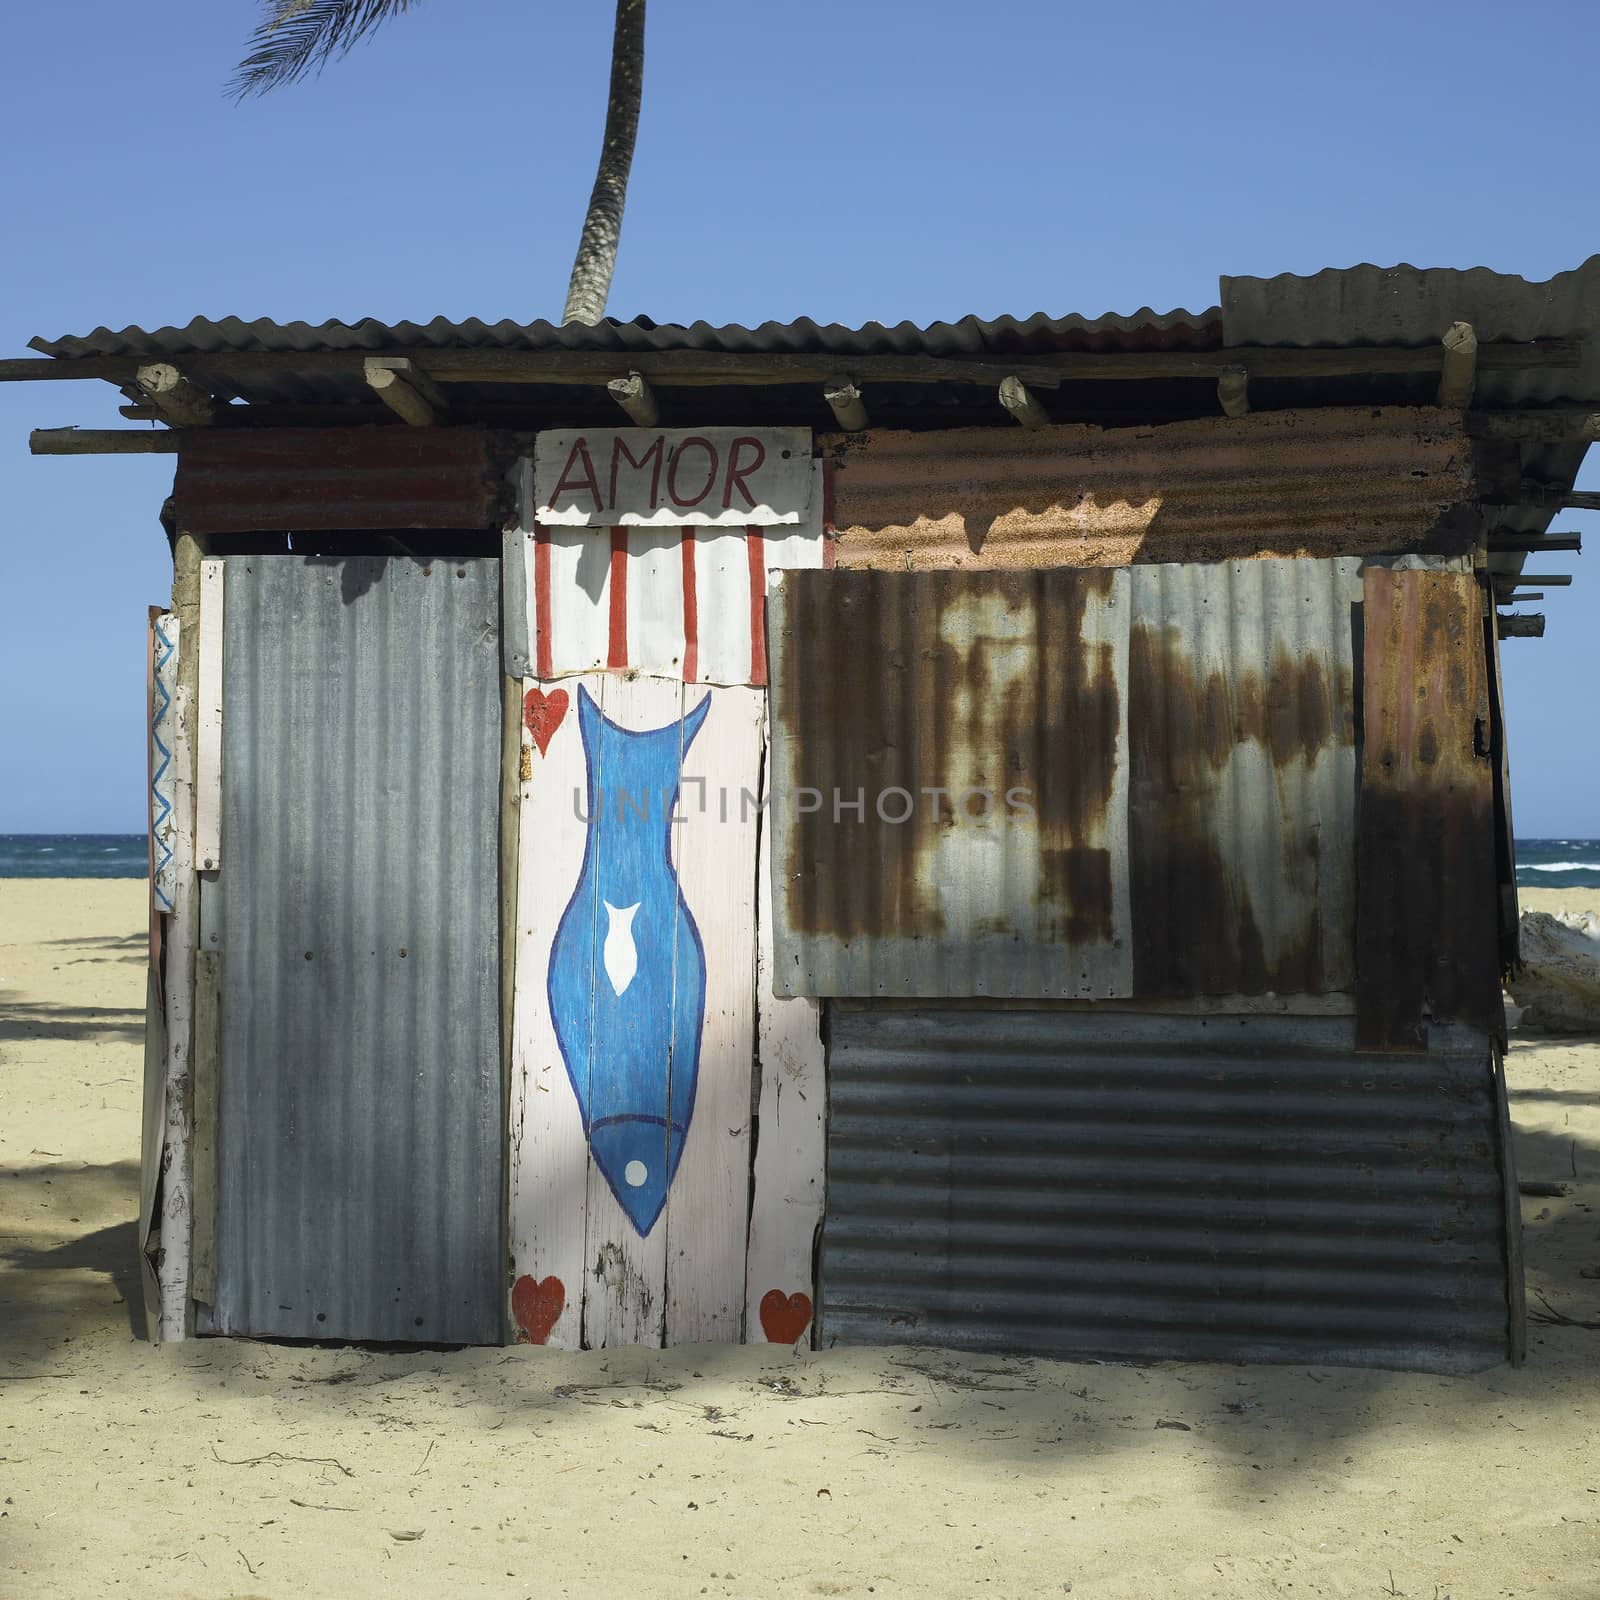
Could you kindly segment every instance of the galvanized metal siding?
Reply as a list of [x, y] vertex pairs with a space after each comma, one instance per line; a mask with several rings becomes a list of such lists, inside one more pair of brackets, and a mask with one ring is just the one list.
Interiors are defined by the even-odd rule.
[[1350, 990], [1354, 983], [1356, 772], [1353, 613], [1362, 596], [1360, 561], [1248, 561], [1207, 566], [1154, 566], [1133, 568], [1128, 714], [1132, 762], [1129, 831], [1135, 995], [1292, 994]]
[[1045, 572], [785, 573], [768, 594], [773, 654], [773, 796], [776, 992], [786, 994], [1051, 996], [1085, 998], [1127, 995], [1130, 979], [1125, 867], [1128, 572], [1054, 570]]
[[227, 561], [223, 752], [225, 866], [215, 886], [223, 901], [216, 1328], [222, 1332], [377, 1340], [496, 1342], [501, 1338], [503, 1106], [500, 1060], [497, 861], [500, 736], [497, 561], [335, 560], [278, 556]]
[[1270, 412], [1110, 430], [1079, 424], [1037, 429], [972, 428], [825, 436], [818, 442], [834, 461], [832, 525], [838, 533], [837, 565], [848, 568], [1034, 567], [1218, 560], [1239, 556], [1335, 556], [1416, 548], [1450, 506], [1471, 497], [1471, 451], [1455, 414], [1426, 409], [1369, 407]]
[[836, 1008], [832, 1017], [828, 1209], [821, 1245], [819, 1334], [823, 1344], [910, 1342], [1094, 1356], [1328, 1363], [1471, 1371], [1505, 1359], [1508, 1335], [1506, 1244], [1489, 1040], [1465, 1028], [1436, 1029], [1426, 1058], [1359, 1059], [1349, 1019], [1163, 1017], [1012, 1010]]

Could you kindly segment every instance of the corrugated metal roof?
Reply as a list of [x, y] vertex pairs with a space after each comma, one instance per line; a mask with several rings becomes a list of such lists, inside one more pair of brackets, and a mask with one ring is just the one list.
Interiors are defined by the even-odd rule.
[[740, 354], [920, 355], [950, 357], [1043, 352], [1208, 349], [1221, 343], [1221, 311], [1215, 307], [1200, 312], [1140, 310], [1127, 314], [979, 318], [974, 316], [928, 324], [867, 322], [856, 328], [804, 318], [786, 323], [768, 321], [752, 328], [738, 324], [659, 324], [644, 316], [595, 324], [435, 319], [389, 323], [374, 318], [320, 323], [196, 318], [183, 327], [96, 329], [88, 335], [30, 340], [30, 348], [60, 358], [130, 355], [169, 357], [196, 354], [454, 349], [553, 350], [616, 352], [686, 350]]
[[[1483, 268], [1457, 269], [1362, 265], [1304, 276], [1222, 277], [1221, 296], [1225, 343], [1306, 347], [1375, 344], [1420, 345], [1439, 340], [1454, 320], [1469, 322], [1482, 342], [1577, 335], [1587, 339], [1580, 364], [1573, 368], [1486, 369], [1479, 372], [1473, 403], [1478, 407], [1504, 409], [1600, 402], [1600, 254], [1572, 269], [1540, 282]], [[1587, 440], [1529, 448], [1520, 460], [1523, 474], [1540, 482], [1571, 485], [1583, 461]], [[1507, 506], [1494, 512], [1494, 525], [1508, 532], [1539, 533], [1549, 526], [1551, 510]], [[1520, 572], [1525, 557], [1499, 554], [1490, 563], [1497, 571]]]
[[502, 1230], [504, 1123], [500, 1044], [497, 847], [501, 726], [497, 560], [414, 561], [250, 555], [227, 560], [223, 750], [225, 870], [209, 885], [222, 895], [222, 1013], [217, 1154], [216, 1331], [285, 1337], [499, 1343], [505, 1280]]
[[818, 1333], [820, 1344], [913, 1342], [1077, 1356], [1373, 1365], [1453, 1372], [1478, 1370], [1506, 1360], [1510, 1319], [1503, 1175], [1489, 1039], [1466, 1028], [1435, 1029], [1427, 1057], [1378, 1061], [1357, 1056], [1349, 1018], [1177, 1017], [1082, 1012], [837, 1006], [831, 1024], [827, 1209], [820, 1250]]

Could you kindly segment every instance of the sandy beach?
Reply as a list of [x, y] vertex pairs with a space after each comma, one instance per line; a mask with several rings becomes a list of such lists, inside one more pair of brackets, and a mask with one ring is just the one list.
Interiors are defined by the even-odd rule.
[[[1526, 1366], [1457, 1379], [1338, 1369], [1084, 1365], [899, 1349], [795, 1355], [768, 1347], [564, 1354], [526, 1348], [400, 1354], [206, 1340], [156, 1349], [144, 1342], [135, 1257], [145, 952], [144, 883], [0, 880], [0, 1594], [230, 1597], [415, 1593], [461, 1596], [1228, 1596], [1595, 1597], [1600, 1586], [1600, 1331], [1533, 1321]], [[1530, 1309], [1600, 1319], [1600, 1040], [1514, 1035], [1508, 1066], [1522, 1177], [1566, 1183], [1567, 1195], [1524, 1200]], [[1529, 891], [1524, 907], [1587, 909], [1560, 891]]]

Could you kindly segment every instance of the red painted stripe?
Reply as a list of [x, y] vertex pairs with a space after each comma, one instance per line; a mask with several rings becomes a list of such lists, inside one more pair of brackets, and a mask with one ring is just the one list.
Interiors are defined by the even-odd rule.
[[608, 667], [613, 669], [624, 668], [628, 666], [627, 633], [627, 528], [615, 526], [611, 531], [611, 549], [609, 607]]
[[551, 584], [549, 531], [541, 526], [536, 526], [534, 534], [535, 626], [536, 629], [535, 666], [536, 677], [547, 679], [553, 676], [553, 643], [551, 629]]
[[691, 683], [698, 681], [698, 615], [694, 528], [684, 527], [681, 541], [684, 632], [683, 681]]
[[767, 655], [765, 615], [766, 580], [764, 535], [761, 527], [751, 526], [746, 531], [750, 589], [751, 651], [750, 683], [754, 686], [765, 686], [767, 682]]

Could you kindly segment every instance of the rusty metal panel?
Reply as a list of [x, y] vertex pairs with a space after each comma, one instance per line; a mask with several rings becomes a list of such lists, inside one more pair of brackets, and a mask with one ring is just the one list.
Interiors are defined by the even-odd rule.
[[1498, 953], [1494, 772], [1481, 591], [1471, 574], [1369, 568], [1364, 581], [1364, 748], [1360, 796], [1357, 1012], [1363, 1050], [1426, 1049], [1428, 1021], [1461, 1020], [1498, 1035], [1503, 1028]]
[[818, 1334], [821, 1344], [921, 1343], [1082, 1357], [1320, 1363], [1463, 1372], [1494, 1366], [1508, 1357], [1507, 1233], [1490, 1040], [1462, 1025], [1434, 1029], [1426, 1056], [1375, 1060], [1357, 1055], [1353, 1018], [1186, 1017], [1011, 1009], [887, 1008], [838, 1002], [831, 1009], [827, 1212], [820, 1247]]
[[279, 555], [227, 559], [222, 783], [225, 868], [207, 883], [207, 902], [222, 901], [206, 944], [222, 961], [217, 1158], [216, 1293], [209, 1330], [275, 1337], [499, 1343], [505, 1278], [498, 875], [501, 727], [497, 560], [322, 559]]
[[1245, 561], [1207, 566], [1142, 566], [1131, 569], [1132, 629], [1129, 653], [1129, 836], [1134, 993], [1141, 997], [1223, 994], [1317, 994], [1351, 989], [1354, 982], [1356, 771], [1353, 622], [1361, 594], [1360, 561]]
[[182, 435], [174, 491], [177, 526], [192, 533], [406, 529], [487, 529], [499, 523], [487, 431], [474, 428], [394, 427], [316, 429], [190, 430]]
[[772, 817], [777, 993], [789, 995], [975, 995], [1086, 998], [1127, 995], [1130, 983], [1125, 836], [1128, 573], [1058, 570], [1034, 572], [840, 573], [796, 570], [776, 579], [768, 600], [773, 669]]
[[1080, 424], [1037, 429], [976, 428], [825, 436], [820, 442], [834, 462], [832, 516], [839, 567], [922, 568], [1090, 565], [1217, 560], [1248, 556], [1338, 556], [1425, 547], [1431, 529], [1448, 507], [1471, 497], [1471, 455], [1458, 415], [1424, 408], [1358, 408], [1267, 412], [1112, 431]]

